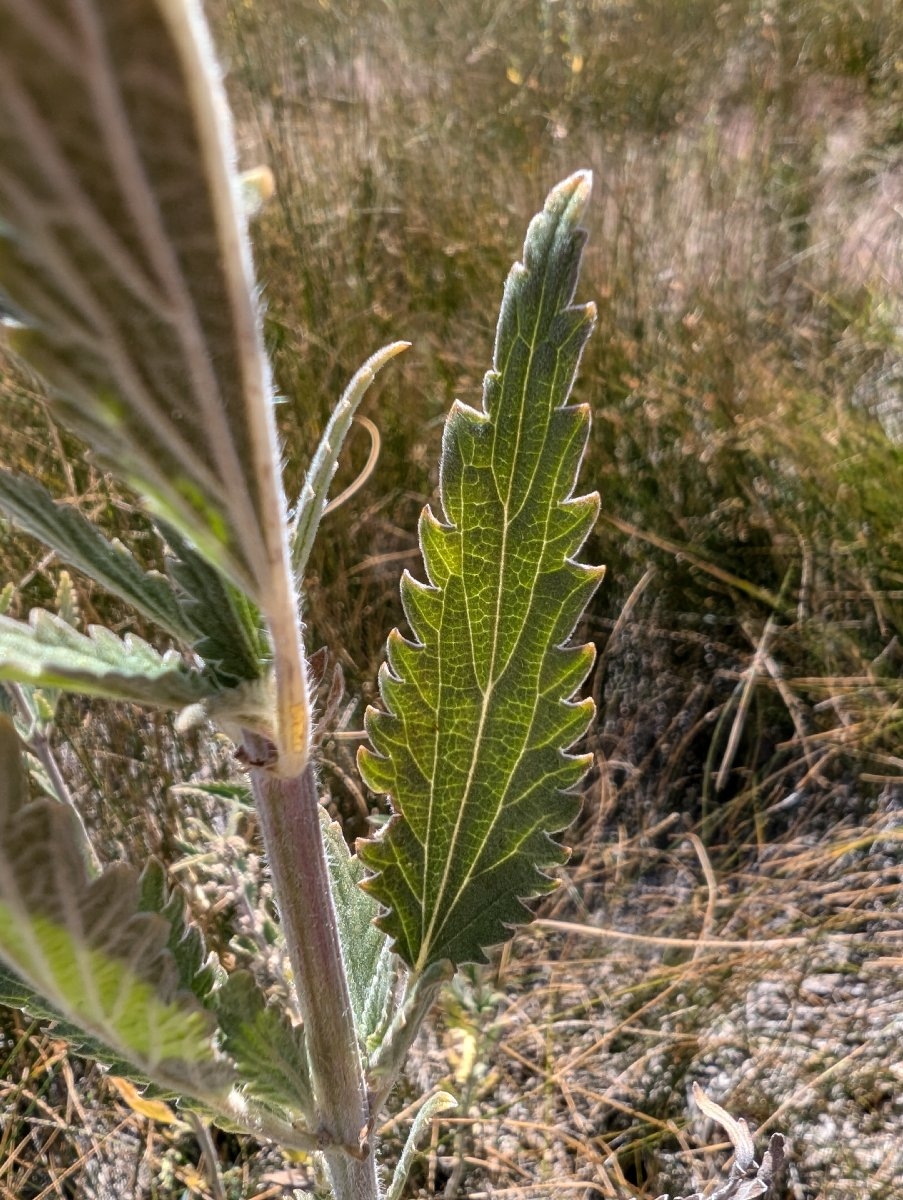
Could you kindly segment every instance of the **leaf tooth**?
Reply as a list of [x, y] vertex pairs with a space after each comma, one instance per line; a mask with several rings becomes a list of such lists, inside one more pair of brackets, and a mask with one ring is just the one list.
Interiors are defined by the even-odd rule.
[[548, 434], [542, 453], [554, 466], [554, 489], [559, 497], [567, 497], [575, 485], [586, 447], [591, 425], [591, 413], [588, 405], [562, 405], [549, 413]]
[[583, 496], [570, 498], [559, 502], [556, 513], [555, 528], [552, 535], [554, 539], [549, 545], [554, 545], [556, 555], [559, 551], [559, 543], [563, 541], [571, 547], [563, 551], [564, 556], [569, 558], [576, 554], [595, 525], [600, 511], [600, 499], [598, 493], [591, 493]]
[[404, 613], [411, 630], [419, 643], [424, 646], [438, 630], [441, 622], [442, 604], [441, 592], [437, 588], [417, 580], [406, 569], [402, 576], [400, 588]]
[[454, 529], [442, 523], [436, 517], [427, 505], [421, 513], [418, 530], [421, 549], [430, 584], [436, 588], [444, 587], [452, 575], [460, 571], [460, 538]]
[[[485, 373], [483, 383], [483, 402], [484, 408], [490, 418], [494, 419], [501, 401], [503, 378], [502, 372], [496, 369], [491, 369]], [[512, 310], [511, 314], [505, 315], [503, 306], [503, 312], [497, 333], [497, 343], [496, 354], [498, 354], [498, 344], [503, 336], [501, 322], [516, 318], [516, 313]], [[505, 340], [511, 340], [507, 336]]]
[[565, 596], [565, 601], [561, 604], [560, 611], [553, 630], [552, 645], [561, 646], [570, 638], [580, 616], [605, 575], [605, 567], [567, 561], [561, 570], [558, 580], [550, 580], [555, 590]]
[[392, 675], [397, 681], [408, 681], [416, 670], [416, 665], [414, 661], [418, 653], [422, 653], [424, 649], [422, 644], [408, 641], [397, 629], [393, 629], [388, 636], [386, 645], [388, 665]]
[[397, 778], [399, 771], [415, 768], [420, 775], [407, 741], [401, 721], [392, 714], [370, 707], [365, 714], [365, 727], [374, 752], [365, 746], [358, 748], [358, 764], [365, 782], [374, 791], [398, 797]]
[[381, 755], [375, 753], [367, 747], [359, 747], [356, 760], [359, 772], [367, 787], [373, 791], [382, 794], [389, 794], [394, 786], [395, 774], [392, 762]]
[[447, 417], [443, 434], [443, 438], [457, 438], [461, 436], [472, 438], [479, 438], [481, 434], [488, 434], [491, 430], [491, 422], [489, 416], [484, 412], [457, 399], [452, 404]]
[[460, 521], [460, 497], [456, 505], [453, 498], [460, 493], [464, 475], [472, 479], [474, 470], [488, 466], [492, 460], [495, 431], [488, 415], [456, 400], [451, 407], [443, 434], [440, 467], [440, 491], [443, 509], [456, 526]]
[[[404, 703], [400, 694], [406, 683], [398, 676], [393, 663], [392, 669], [388, 670], [381, 669], [379, 675], [379, 687], [380, 695], [389, 713], [395, 715], [404, 710]], [[398, 643], [402, 640], [399, 635], [389, 641], [390, 648], [394, 646], [394, 650], [390, 652], [390, 663], [392, 655], [397, 659], [397, 651]]]
[[578, 690], [592, 669], [596, 656], [595, 646], [590, 643], [578, 646], [555, 647], [547, 655], [542, 665], [539, 681], [540, 691], [554, 694], [556, 699], [569, 700]]
[[555, 514], [555, 518], [549, 524], [547, 547], [549, 560], [572, 560], [577, 555], [594, 526], [597, 514], [597, 505], [594, 501], [594, 497], [588, 497], [589, 503], [585, 506], [579, 506], [573, 511]]
[[[572, 379], [586, 344], [594, 329], [597, 318], [597, 312], [595, 304], [591, 302], [583, 305], [572, 306], [557, 314], [549, 328], [548, 341], [556, 352], [559, 374]], [[562, 401], [561, 408], [566, 405], [570, 390], [569, 388]]]
[[[438, 691], [436, 682], [431, 673], [423, 669], [423, 658], [430, 655], [425, 647], [408, 641], [397, 630], [393, 630], [387, 641], [387, 659], [391, 672], [400, 683], [416, 689], [425, 708], [435, 713], [438, 705]], [[381, 689], [381, 694], [393, 712], [397, 711], [396, 706], [390, 702], [389, 695]], [[390, 679], [387, 683], [390, 692], [395, 691]]]
[[543, 729], [543, 741], [549, 746], [560, 747], [573, 745], [585, 732], [593, 715], [594, 707], [592, 699], [575, 702], [559, 700], [547, 711]]
[[[401, 722], [395, 714], [371, 706], [366, 710], [364, 723], [366, 731], [378, 754], [383, 755], [395, 748], [401, 740]], [[380, 675], [384, 674], [381, 669]]]

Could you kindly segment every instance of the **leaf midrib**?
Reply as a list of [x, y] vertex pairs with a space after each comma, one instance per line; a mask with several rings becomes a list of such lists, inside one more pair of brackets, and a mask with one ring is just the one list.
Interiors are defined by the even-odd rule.
[[[414, 970], [421, 971], [429, 960], [431, 948], [436, 936], [444, 928], [472, 879], [471, 869], [465, 874], [451, 903], [444, 906], [444, 914], [437, 927], [437, 920], [443, 907], [440, 902], [446, 889], [478, 762], [493, 694], [499, 678], [495, 673], [500, 635], [502, 600], [505, 593], [505, 578], [508, 567], [508, 541], [510, 529], [509, 508], [516, 470], [509, 471], [507, 493], [502, 502], [503, 513], [501, 566], [492, 633], [492, 647], [487, 684], [483, 696], [478, 727], [465, 785], [430, 923], [421, 941], [421, 950]], [[520, 398], [514, 460], [520, 454], [531, 373], [539, 342], [537, 336], [543, 313], [548, 275], [544, 273], [529, 345], [529, 355], [524, 371]], [[425, 914], [432, 818], [438, 807], [435, 802], [435, 788], [440, 775], [438, 769], [439, 735], [434, 735], [434, 757], [431, 775], [429, 817], [424, 858], [423, 887], [421, 898], [421, 911]], [[478, 851], [473, 856], [473, 865], [477, 863], [500, 814], [508, 787], [500, 790], [494, 814]], [[519, 328], [513, 339], [505, 364], [494, 368], [503, 379], [520, 334]], [[494, 437], [498, 427], [499, 412], [494, 419]], [[440, 713], [443, 685], [440, 681], [439, 706]], [[478, 678], [477, 664], [474, 657], [474, 674]], [[534, 583], [539, 569], [538, 562], [534, 571]], [[468, 627], [473, 629], [468, 610]], [[529, 495], [533, 480], [524, 495]], [[533, 472], [534, 478], [541, 455]], [[534, 701], [533, 718], [537, 709]], [[514, 647], [520, 643], [516, 638]]]

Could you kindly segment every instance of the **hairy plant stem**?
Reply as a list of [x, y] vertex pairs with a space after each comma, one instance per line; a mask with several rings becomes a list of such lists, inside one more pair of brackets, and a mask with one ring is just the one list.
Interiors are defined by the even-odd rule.
[[377, 1200], [378, 1192], [374, 1156], [366, 1141], [370, 1111], [350, 1000], [319, 817], [319, 803], [313, 767], [309, 763], [298, 777], [282, 778], [262, 767], [273, 747], [264, 739], [246, 731], [242, 743], [251, 765], [251, 779], [307, 1041], [319, 1128], [313, 1131], [327, 1144], [324, 1153], [336, 1200]]

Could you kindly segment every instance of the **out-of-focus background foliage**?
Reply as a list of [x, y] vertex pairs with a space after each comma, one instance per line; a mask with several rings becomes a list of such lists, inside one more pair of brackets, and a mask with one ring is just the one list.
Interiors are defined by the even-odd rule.
[[[583, 629], [601, 652], [592, 685], [600, 710], [588, 744], [597, 757], [565, 884], [541, 914], [584, 929], [523, 934], [468, 988], [451, 989], [415, 1054], [395, 1111], [438, 1082], [461, 1097], [457, 1115], [438, 1124], [410, 1184], [410, 1195], [648, 1197], [700, 1187], [725, 1159], [718, 1132], [689, 1109], [691, 1081], [753, 1125], [790, 1134], [790, 1161], [774, 1193], [795, 1200], [891, 1200], [903, 1180], [903, 644], [903, 5], [890, 0], [213, 0], [208, 5], [236, 119], [242, 166], [269, 165], [277, 194], [255, 225], [256, 258], [278, 387], [289, 489], [297, 488], [313, 442], [353, 369], [382, 343], [404, 336], [414, 347], [388, 369], [364, 409], [380, 429], [381, 456], [365, 487], [326, 520], [307, 586], [310, 643], [330, 647], [349, 683], [340, 729], [323, 741], [324, 778], [352, 836], [373, 804], [355, 777], [352, 752], [389, 628], [401, 620], [396, 577], [417, 564], [416, 514], [435, 493], [442, 419], [454, 397], [477, 403], [504, 277], [549, 186], [578, 167], [592, 167], [596, 181], [581, 298], [597, 300], [599, 319], [577, 390], [595, 416], [583, 483], [601, 491], [604, 515], [586, 551], [610, 569]], [[8, 1198], [274, 1196], [312, 1185], [306, 1165], [216, 1132], [217, 1172], [202, 1162], [192, 1131], [136, 1113], [104, 1079], [19, 1015], [2, 1014], [0, 1030], [0, 1195]], [[58, 750], [105, 857], [162, 855], [185, 885], [212, 941], [239, 956], [263, 944], [251, 909], [268, 901], [252, 814], [180, 785], [230, 771], [227, 752], [205, 732], [178, 738], [165, 720], [70, 701], [60, 710]], [[3, 459], [28, 470], [131, 544], [156, 553], [139, 514], [42, 415], [26, 382], [6, 376]], [[27, 540], [5, 529], [1, 563], [15, 613], [53, 600], [59, 566]], [[76, 578], [82, 618], [136, 628], [130, 616]], [[370, 448], [359, 430], [339, 482], [353, 480]], [[389, 1160], [405, 1120], [385, 1130]]]

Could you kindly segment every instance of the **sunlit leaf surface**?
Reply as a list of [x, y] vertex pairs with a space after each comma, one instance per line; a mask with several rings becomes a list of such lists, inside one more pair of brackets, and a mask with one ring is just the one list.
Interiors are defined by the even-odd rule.
[[445, 958], [457, 963], [484, 959], [484, 948], [499, 942], [530, 915], [522, 901], [554, 886], [543, 870], [567, 856], [549, 837], [574, 818], [580, 803], [570, 792], [586, 770], [587, 760], [566, 753], [591, 720], [592, 702], [570, 700], [593, 664], [593, 649], [565, 645], [603, 572], [573, 561], [598, 513], [598, 496], [571, 497], [589, 428], [589, 409], [566, 405], [579, 359], [594, 322], [594, 306], [572, 307], [585, 235], [578, 225], [589, 195], [589, 175], [577, 174], [556, 188], [528, 230], [523, 263], [514, 266], [505, 288], [492, 369], [486, 377], [482, 412], [456, 403], [445, 426], [441, 467], [442, 520], [425, 510], [419, 533], [429, 583], [403, 577], [402, 599], [415, 642], [393, 632], [379, 683], [387, 712], [368, 710], [367, 727], [373, 748], [360, 751], [360, 767], [369, 787], [390, 795], [395, 813], [381, 837], [359, 846], [359, 856], [376, 874], [365, 886], [386, 907], [380, 921], [403, 958], [419, 969]]

